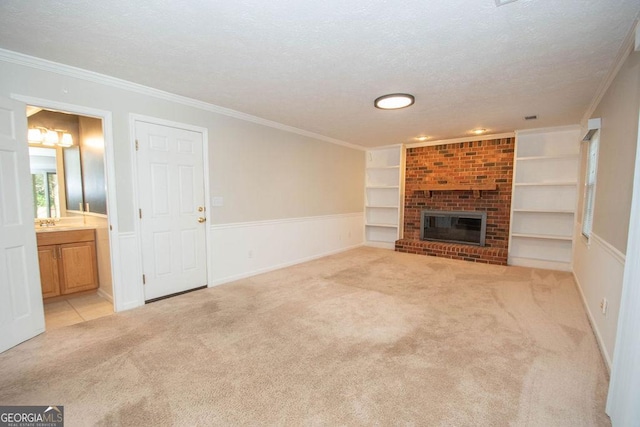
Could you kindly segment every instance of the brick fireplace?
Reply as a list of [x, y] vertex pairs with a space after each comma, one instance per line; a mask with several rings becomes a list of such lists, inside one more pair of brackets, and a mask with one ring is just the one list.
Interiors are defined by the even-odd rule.
[[[404, 215], [404, 236], [395, 243], [396, 251], [458, 259], [477, 262], [506, 265], [507, 261], [514, 150], [515, 138], [510, 138], [496, 139], [423, 147], [408, 148], [406, 154]], [[421, 213], [425, 210], [487, 212], [485, 246], [420, 240]]]

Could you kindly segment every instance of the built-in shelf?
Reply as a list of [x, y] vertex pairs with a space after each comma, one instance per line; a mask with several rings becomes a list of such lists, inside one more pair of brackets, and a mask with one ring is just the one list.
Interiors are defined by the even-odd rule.
[[391, 166], [381, 166], [367, 167], [367, 169], [372, 170], [380, 169], [384, 170], [389, 169], [399, 169], [400, 166], [398, 165], [393, 165]]
[[543, 186], [576, 186], [577, 182], [573, 181], [569, 182], [562, 182], [558, 181], [560, 182], [518, 182], [514, 183], [514, 186], [538, 186], [536, 187]]
[[392, 224], [374, 223], [367, 223], [366, 226], [373, 227], [392, 228], [397, 228], [397, 224]]
[[523, 238], [538, 239], [559, 240], [572, 241], [572, 236], [560, 236], [552, 235], [532, 234], [512, 233], [512, 237]]
[[539, 213], [560, 214], [568, 214], [573, 215], [575, 214], [574, 210], [552, 209], [513, 209], [513, 212], [532, 213]]
[[404, 165], [404, 147], [400, 145], [388, 148], [368, 150], [366, 154], [367, 158], [365, 173], [365, 240], [368, 245], [393, 249], [396, 241], [400, 238], [402, 221], [402, 193]]
[[564, 159], [574, 159], [578, 157], [574, 154], [570, 154], [569, 155], [565, 155], [543, 156], [538, 156], [522, 157], [518, 157], [517, 156], [516, 161], [520, 162], [521, 161], [528, 161], [543, 160]]
[[579, 164], [579, 128], [538, 131], [517, 132], [515, 154], [509, 253], [509, 264], [540, 268], [570, 271], [572, 258], [574, 219], [577, 201], [577, 187]]

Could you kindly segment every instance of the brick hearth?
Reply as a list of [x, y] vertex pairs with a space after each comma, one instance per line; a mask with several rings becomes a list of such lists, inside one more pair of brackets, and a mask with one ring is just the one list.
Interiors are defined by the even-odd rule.
[[[404, 222], [404, 236], [394, 244], [397, 251], [502, 265], [507, 264], [509, 227], [514, 150], [515, 138], [506, 138], [493, 140], [479, 141], [424, 147], [408, 148], [406, 156]], [[487, 211], [487, 223], [485, 247], [440, 242], [420, 241], [420, 214], [423, 209], [463, 211]], [[475, 198], [472, 191], [432, 191], [429, 198], [429, 192], [421, 191], [418, 187], [447, 184], [473, 185], [485, 185], [495, 183], [497, 190], [482, 190], [480, 198]]]

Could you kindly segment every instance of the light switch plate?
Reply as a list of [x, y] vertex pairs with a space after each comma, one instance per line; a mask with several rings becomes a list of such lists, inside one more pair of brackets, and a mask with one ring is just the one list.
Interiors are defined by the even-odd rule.
[[223, 206], [224, 201], [222, 196], [214, 196], [212, 199], [212, 206], [215, 207], [219, 207]]

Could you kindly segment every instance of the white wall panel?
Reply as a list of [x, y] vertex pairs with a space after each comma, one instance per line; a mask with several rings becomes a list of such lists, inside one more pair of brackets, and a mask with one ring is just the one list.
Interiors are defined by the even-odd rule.
[[216, 285], [310, 260], [349, 249], [363, 244], [363, 213], [354, 213], [282, 220], [213, 225], [210, 230], [212, 252], [209, 256], [211, 272], [209, 276], [213, 281], [210, 286]]

